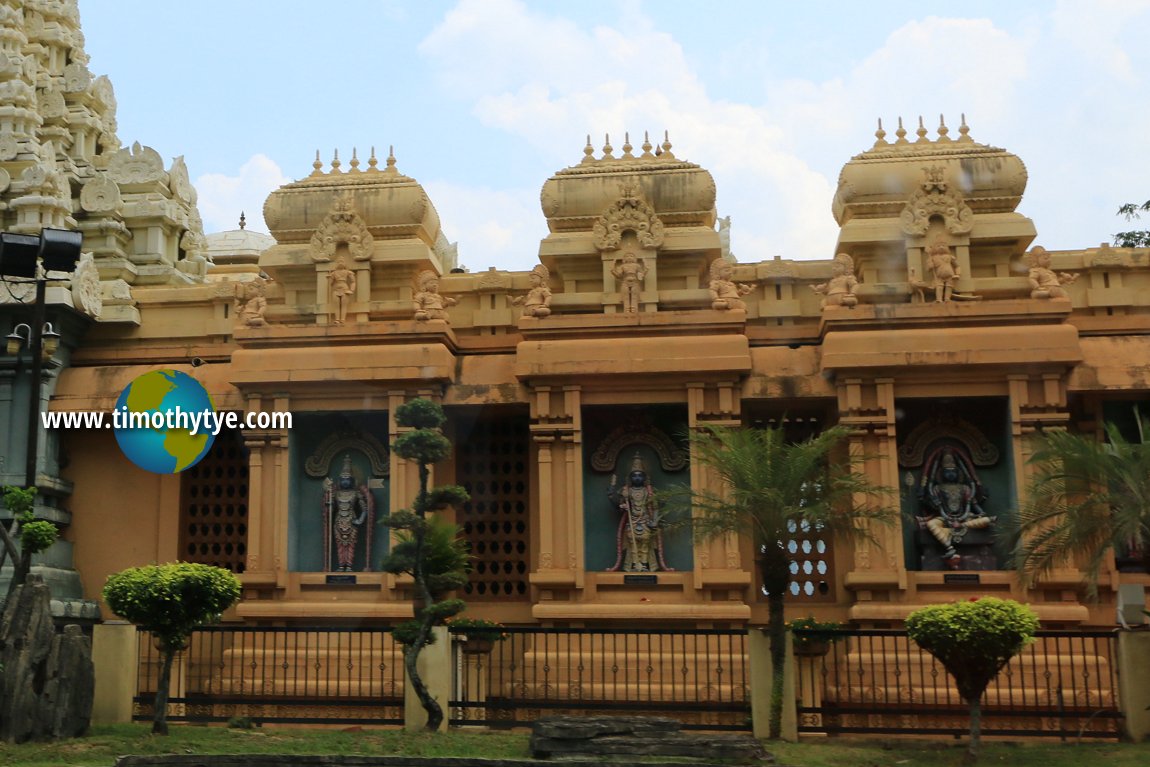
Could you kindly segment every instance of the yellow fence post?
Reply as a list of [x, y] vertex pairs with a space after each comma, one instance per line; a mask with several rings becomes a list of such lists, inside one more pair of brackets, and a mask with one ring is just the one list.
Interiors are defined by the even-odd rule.
[[[750, 666], [752, 719], [754, 737], [762, 739], [769, 737], [770, 702], [773, 676], [770, 657], [770, 641], [763, 627], [749, 627], [748, 632], [748, 659]], [[791, 634], [787, 631], [787, 646], [784, 669], [783, 707], [780, 736], [783, 740], [793, 742], [798, 740], [795, 680], [795, 661]]]
[[1118, 654], [1118, 671], [1119, 705], [1124, 718], [1125, 735], [1132, 741], [1138, 743], [1150, 738], [1150, 663], [1150, 631], [1120, 631], [1117, 638]]
[[137, 629], [134, 625], [123, 621], [110, 621], [93, 626], [92, 648], [95, 677], [94, 701], [92, 715], [92, 724], [115, 724], [132, 722], [133, 699], [137, 691], [138, 657]]

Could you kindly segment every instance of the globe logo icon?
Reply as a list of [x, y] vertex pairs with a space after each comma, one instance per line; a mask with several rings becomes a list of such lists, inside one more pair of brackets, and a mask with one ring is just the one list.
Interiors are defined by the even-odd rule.
[[[115, 437], [124, 455], [140, 468], [159, 474], [176, 474], [195, 465], [207, 454], [215, 438], [210, 419], [205, 426], [206, 415], [215, 411], [206, 389], [195, 379], [183, 372], [167, 369], [148, 372], [134, 379], [123, 391], [117, 400]], [[191, 431], [192, 415], [198, 415], [199, 431]]]

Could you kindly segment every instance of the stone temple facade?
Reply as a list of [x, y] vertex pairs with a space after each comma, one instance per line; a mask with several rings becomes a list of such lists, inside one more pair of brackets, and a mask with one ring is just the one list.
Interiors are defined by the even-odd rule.
[[[110, 411], [127, 385], [144, 372], [174, 368], [203, 383], [219, 411], [293, 414], [292, 425], [225, 430], [200, 464], [177, 475], [149, 474], [125, 458], [108, 429], [49, 430], [40, 438], [38, 514], [59, 524], [64, 538], [41, 561], [60, 612], [95, 618], [105, 576], [128, 566], [179, 559], [219, 564], [241, 573], [245, 597], [228, 619], [259, 623], [386, 622], [411, 615], [409, 582], [378, 570], [389, 534], [373, 520], [410, 502], [415, 470], [390, 453], [396, 406], [419, 395], [442, 402], [456, 453], [435, 475], [468, 487], [473, 500], [448, 514], [463, 526], [476, 560], [465, 594], [471, 614], [512, 623], [737, 625], [766, 620], [752, 543], [734, 538], [699, 544], [679, 530], [657, 535], [620, 517], [621, 505], [648, 512], [666, 488], [714, 483], [682, 446], [685, 431], [708, 424], [782, 425], [797, 439], [837, 422], [852, 427], [846, 459], [891, 491], [904, 518], [854, 547], [804, 528], [791, 531], [792, 610], [867, 625], [894, 625], [921, 604], [990, 593], [1029, 601], [1049, 626], [1112, 625], [1118, 584], [1150, 584], [1144, 552], [1129, 547], [1106, 567], [1099, 602], [1090, 603], [1073, 561], [1029, 589], [1022, 587], [998, 529], [1016, 513], [1041, 431], [1057, 427], [1098, 435], [1107, 420], [1130, 429], [1150, 395], [1150, 250], [1108, 247], [1069, 251], [1040, 247], [1035, 223], [1016, 211], [1028, 181], [1021, 158], [975, 139], [967, 124], [876, 135], [872, 145], [845, 162], [830, 210], [840, 227], [838, 246], [824, 261], [735, 260], [728, 247], [731, 222], [717, 216], [715, 179], [665, 136], [581, 151], [543, 183], [539, 203], [549, 229], [532, 272], [462, 271], [429, 194], [390, 151], [316, 161], [264, 204], [270, 237], [242, 229], [205, 236], [184, 162], [117, 139], [112, 84], [89, 72], [74, 0], [5, 1], [0, 4], [0, 221], [7, 231], [35, 233], [45, 226], [83, 231], [85, 257], [76, 273], [48, 283], [49, 318], [64, 338], [45, 368], [41, 407], [55, 412]], [[22, 485], [29, 387], [26, 359], [0, 359], [2, 482]], [[930, 523], [922, 501], [988, 521], [952, 538]], [[0, 304], [4, 332], [28, 320], [28, 286], [10, 285]]]

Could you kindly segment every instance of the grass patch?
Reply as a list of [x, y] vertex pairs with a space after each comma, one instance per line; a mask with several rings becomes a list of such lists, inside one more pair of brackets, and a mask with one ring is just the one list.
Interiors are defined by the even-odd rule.
[[[429, 757], [461, 756], [481, 758], [529, 759], [527, 731], [452, 730], [442, 734], [410, 733], [397, 729], [261, 728], [249, 729], [173, 725], [169, 737], [151, 736], [149, 724], [95, 727], [89, 737], [52, 743], [0, 744], [0, 765], [7, 767], [112, 767], [117, 756], [128, 754], [244, 754], [397, 755]], [[960, 767], [965, 750], [965, 742], [951, 739], [909, 739], [897, 740], [829, 738], [804, 740], [800, 743], [767, 742], [767, 750], [775, 755], [776, 763], [796, 767]], [[985, 740], [981, 764], [1015, 767], [1079, 767], [1086, 763], [1109, 767], [1144, 767], [1150, 763], [1150, 744], [1015, 742]]]

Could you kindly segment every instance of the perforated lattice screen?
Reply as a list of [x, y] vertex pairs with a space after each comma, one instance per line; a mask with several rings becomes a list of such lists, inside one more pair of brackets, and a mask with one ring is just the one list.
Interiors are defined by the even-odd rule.
[[182, 473], [181, 539], [180, 544], [181, 560], [221, 567], [239, 573], [245, 570], [248, 512], [248, 458], [238, 431], [223, 430], [217, 436], [207, 455], [199, 463]]
[[[834, 597], [833, 557], [830, 537], [806, 522], [789, 521], [788, 526], [788, 537], [783, 541], [790, 564], [791, 580], [785, 598], [790, 603], [818, 602], [833, 601]], [[766, 591], [760, 585], [760, 593], [765, 597]], [[765, 552], [760, 552], [760, 556], [766, 556]]]
[[462, 435], [457, 447], [457, 482], [469, 492], [471, 498], [459, 511], [458, 520], [471, 547], [472, 570], [465, 592], [468, 600], [499, 600], [528, 598], [528, 501], [529, 497], [528, 470], [529, 430], [527, 418], [510, 417], [478, 420], [468, 435]]

